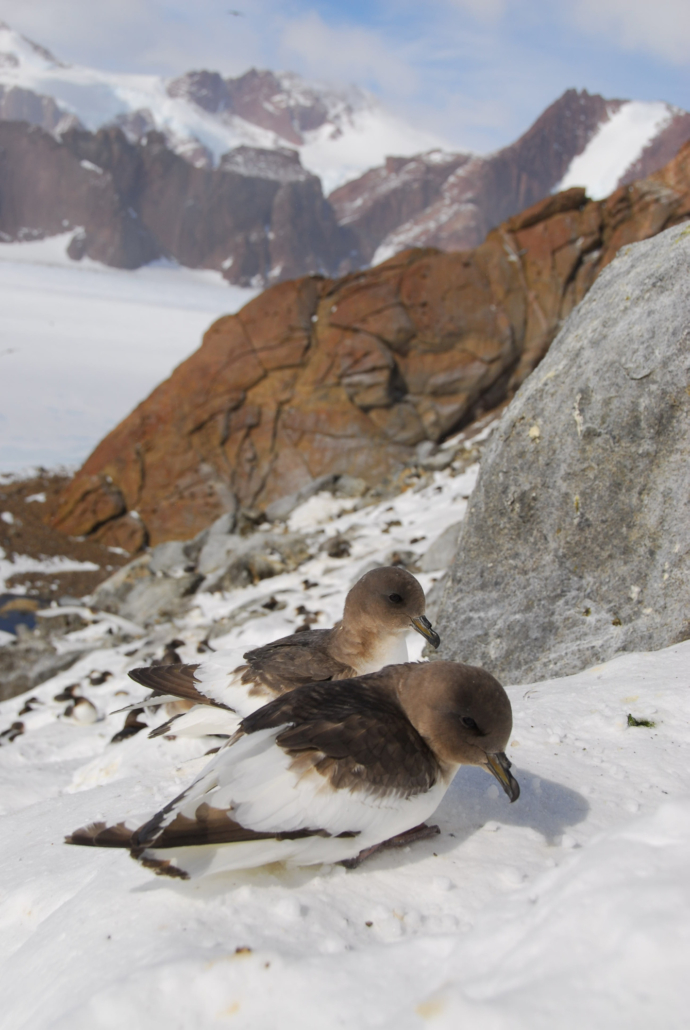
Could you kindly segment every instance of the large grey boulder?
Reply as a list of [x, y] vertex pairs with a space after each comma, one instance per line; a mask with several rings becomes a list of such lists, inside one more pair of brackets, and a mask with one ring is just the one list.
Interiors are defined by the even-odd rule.
[[462, 522], [456, 522], [444, 530], [433, 542], [423, 556], [419, 565], [422, 572], [430, 572], [448, 569], [452, 562], [456, 553], [458, 540]]
[[658, 649], [690, 636], [690, 226], [680, 226], [642, 243], [623, 248], [568, 319], [545, 358], [507, 408], [484, 454], [480, 476], [461, 530], [455, 562], [448, 576], [438, 626], [443, 646], [437, 655], [483, 665], [504, 681], [525, 681], [572, 673], [624, 651]]

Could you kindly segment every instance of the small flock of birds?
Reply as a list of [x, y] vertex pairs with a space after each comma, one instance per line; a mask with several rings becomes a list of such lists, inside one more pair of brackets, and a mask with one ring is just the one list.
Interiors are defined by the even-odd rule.
[[511, 704], [501, 684], [484, 669], [449, 661], [408, 663], [406, 635], [416, 629], [436, 648], [441, 641], [425, 614], [425, 594], [415, 577], [400, 567], [383, 567], [366, 573], [348, 592], [342, 618], [332, 629], [298, 632], [251, 651], [221, 650], [200, 664], [167, 664], [132, 670], [130, 677], [154, 692], [130, 709], [166, 704], [169, 720], [153, 732], [225, 738], [204, 770], [187, 789], [139, 827], [95, 823], [76, 830], [65, 840], [74, 845], [127, 848], [135, 859], [158, 874], [185, 879], [279, 862], [294, 866], [336, 862], [352, 868], [382, 847], [400, 846], [440, 832], [427, 824], [461, 765], [478, 765], [496, 777], [512, 803], [520, 794], [505, 751], [512, 727]]

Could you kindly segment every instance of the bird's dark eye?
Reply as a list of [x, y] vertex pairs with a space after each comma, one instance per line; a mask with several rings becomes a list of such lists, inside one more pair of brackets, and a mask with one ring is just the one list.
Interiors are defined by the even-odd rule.
[[478, 731], [478, 726], [476, 722], [473, 718], [469, 717], [462, 717], [461, 721], [466, 727], [474, 731]]
[[403, 602], [403, 598], [398, 593], [394, 593], [389, 596], [389, 600], [396, 604], [400, 604]]

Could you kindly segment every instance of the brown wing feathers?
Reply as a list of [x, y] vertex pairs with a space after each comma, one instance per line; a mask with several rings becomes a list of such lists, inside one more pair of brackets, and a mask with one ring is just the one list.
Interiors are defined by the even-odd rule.
[[[331, 630], [312, 630], [305, 640], [305, 634], [294, 634], [248, 652], [243, 656], [247, 664], [241, 678], [242, 683], [248, 686], [264, 687], [275, 695], [280, 695], [298, 686], [321, 681], [349, 678], [355, 674], [355, 670], [331, 657], [326, 648]], [[229, 707], [208, 697], [198, 689], [195, 673], [200, 666], [179, 664], [141, 668], [130, 671], [129, 675], [134, 681], [159, 693], [173, 695], [193, 702], [233, 710]]]
[[360, 789], [382, 794], [396, 793], [408, 796], [431, 789], [440, 769], [432, 751], [411, 724], [394, 697], [374, 684], [355, 679], [341, 683], [317, 684], [297, 689], [270, 703], [248, 717], [241, 723], [241, 729], [250, 733], [263, 728], [291, 724], [276, 737], [277, 744], [297, 758], [313, 752], [312, 766], [329, 780], [334, 789]]
[[102, 822], [97, 822], [75, 830], [72, 834], [65, 838], [66, 843], [86, 846], [130, 848], [133, 831], [121, 823], [110, 827]]
[[327, 648], [332, 630], [312, 630], [307, 634], [301, 633], [291, 635], [245, 653], [244, 658], [247, 663], [247, 668], [242, 677], [242, 682], [247, 685], [251, 684], [264, 686], [277, 696], [297, 687], [311, 683], [347, 678], [355, 675], [355, 670], [331, 657]]
[[199, 691], [195, 685], [197, 681], [194, 674], [199, 667], [198, 664], [191, 665], [175, 664], [164, 666], [153, 666], [131, 670], [128, 675], [136, 682], [162, 694], [170, 694], [183, 699], [228, 710], [232, 710], [226, 705], [210, 698]]
[[196, 810], [194, 820], [179, 813], [159, 836], [139, 843], [139, 831], [132, 836], [133, 852], [140, 853], [148, 847], [157, 849], [186, 846], [213, 845], [271, 839], [297, 839], [310, 836], [331, 836], [326, 831], [315, 829], [302, 829], [293, 831], [273, 832], [256, 831], [241, 825], [231, 818], [225, 810], [217, 809], [205, 803], [201, 803]]

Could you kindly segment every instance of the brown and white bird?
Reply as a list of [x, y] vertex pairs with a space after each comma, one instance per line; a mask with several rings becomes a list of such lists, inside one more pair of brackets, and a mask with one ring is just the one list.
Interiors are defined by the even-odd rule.
[[137, 705], [158, 705], [183, 699], [196, 705], [191, 711], [173, 718], [155, 729], [151, 735], [161, 735], [171, 730], [177, 736], [234, 733], [239, 720], [281, 694], [308, 683], [345, 679], [375, 671], [387, 665], [408, 661], [406, 636], [412, 629], [420, 633], [436, 648], [441, 641], [425, 615], [425, 597], [422, 587], [412, 574], [399, 567], [382, 567], [366, 573], [351, 589], [346, 597], [342, 619], [331, 629], [295, 633], [250, 651], [240, 648], [217, 651], [201, 663], [160, 665], [132, 670], [128, 675], [137, 682], [157, 692]]
[[481, 766], [496, 777], [512, 802], [520, 795], [505, 752], [512, 727], [511, 704], [502, 686], [485, 670], [449, 661], [389, 666], [376, 673], [339, 682], [304, 685], [282, 695], [244, 719], [234, 737], [224, 745], [192, 785], [138, 829], [97, 823], [75, 831], [66, 841], [72, 844], [128, 848], [134, 858], [161, 875], [188, 878], [282, 862], [292, 866], [350, 861], [424, 821], [435, 811], [460, 765]]

